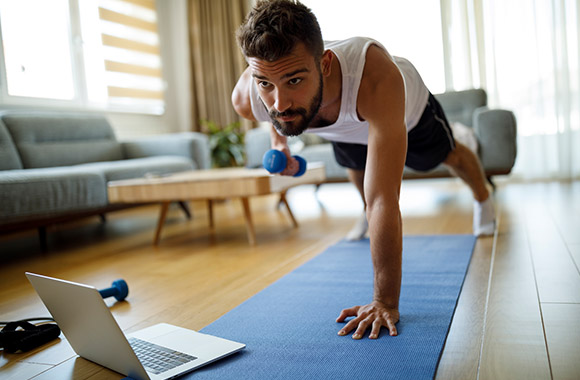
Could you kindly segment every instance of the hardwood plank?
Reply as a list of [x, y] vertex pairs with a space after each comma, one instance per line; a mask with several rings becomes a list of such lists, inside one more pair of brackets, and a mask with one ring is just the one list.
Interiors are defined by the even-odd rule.
[[543, 303], [542, 310], [551, 365], [554, 380], [575, 380], [580, 378], [580, 330], [578, 324], [580, 320], [580, 304], [565, 304]]
[[551, 377], [545, 343], [543, 329], [530, 252], [525, 231], [524, 221], [517, 212], [519, 205], [517, 201], [510, 199], [506, 202], [510, 207], [502, 211], [493, 265], [484, 331], [484, 338], [480, 362], [479, 379], [547, 379]]
[[18, 380], [32, 378], [45, 371], [51, 368], [52, 366], [43, 364], [29, 363], [14, 361], [4, 363], [3, 364], [4, 360], [0, 360], [0, 377], [4, 380]]
[[568, 244], [580, 244], [580, 234], [578, 233], [580, 224], [580, 181], [575, 181], [563, 184], [558, 182], [554, 182], [543, 184], [539, 184], [534, 187], [538, 189], [536, 198], [547, 208], [549, 207], [549, 211], [556, 226], [564, 241]]
[[552, 242], [539, 243], [532, 240], [530, 245], [533, 257], [540, 302], [561, 303], [580, 303], [580, 274], [571, 255], [563, 241], [559, 240], [555, 240]]
[[59, 338], [40, 347], [24, 353], [14, 353], [16, 354], [3, 353], [0, 362], [4, 361], [11, 364], [16, 362], [20, 363], [37, 364], [46, 367], [51, 367], [59, 364], [76, 355], [62, 334]]
[[453, 379], [462, 380], [477, 379], [483, 332], [485, 310], [493, 245], [493, 237], [481, 238], [477, 241], [457, 306], [436, 375], [436, 379]]
[[78, 357], [73, 357], [60, 365], [52, 368], [33, 378], [36, 380], [73, 379], [87, 379], [118, 380], [123, 376], [119, 374], [82, 358]]
[[[489, 279], [490, 266], [492, 257], [494, 237], [484, 237], [477, 240], [473, 254], [458, 302], [436, 375], [436, 379], [476, 379], [478, 375], [478, 367], [483, 335], [483, 327]], [[469, 190], [461, 184], [453, 194], [452, 198], [442, 197], [438, 200], [444, 207], [435, 211], [436, 215], [446, 215], [447, 217], [437, 222], [435, 217], [433, 223], [437, 223], [440, 229], [438, 233], [472, 233], [472, 214], [473, 200]]]
[[[546, 196], [542, 190], [539, 194], [535, 192], [529, 192], [525, 199], [525, 220], [534, 267], [540, 300], [541, 302], [580, 303], [580, 275], [558, 225], [559, 223], [554, 218], [557, 207], [560, 202], [568, 203], [552, 191]], [[567, 214], [563, 213], [558, 216], [558, 220], [562, 221]]]

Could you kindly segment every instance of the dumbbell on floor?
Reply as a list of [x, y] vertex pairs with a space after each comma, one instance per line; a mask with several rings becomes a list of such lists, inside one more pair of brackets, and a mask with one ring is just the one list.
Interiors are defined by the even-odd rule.
[[[274, 149], [270, 149], [264, 154], [262, 163], [265, 169], [272, 173], [280, 173], [286, 168], [287, 164], [287, 160], [286, 156], [283, 152]], [[300, 156], [294, 155], [293, 158], [297, 160], [299, 164], [299, 168], [298, 172], [294, 176], [295, 178], [304, 174], [306, 170], [306, 160]]]
[[113, 296], [114, 296], [117, 301], [123, 301], [127, 296], [129, 291], [127, 283], [122, 279], [118, 279], [112, 283], [111, 287], [105, 289], [99, 290], [99, 292], [103, 298], [107, 298]]

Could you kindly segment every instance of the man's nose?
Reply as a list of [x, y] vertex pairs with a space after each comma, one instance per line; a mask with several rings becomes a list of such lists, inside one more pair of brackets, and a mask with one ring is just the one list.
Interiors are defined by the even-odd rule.
[[285, 91], [277, 90], [275, 96], [274, 108], [279, 112], [281, 113], [287, 110], [291, 107], [292, 103], [290, 98], [289, 96]]

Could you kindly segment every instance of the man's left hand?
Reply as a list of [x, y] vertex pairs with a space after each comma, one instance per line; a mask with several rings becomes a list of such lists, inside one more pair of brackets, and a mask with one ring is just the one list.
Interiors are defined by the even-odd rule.
[[378, 338], [381, 327], [386, 327], [389, 331], [391, 336], [397, 336], [397, 330], [395, 326], [399, 319], [399, 311], [394, 308], [390, 308], [378, 301], [374, 301], [366, 306], [357, 306], [342, 310], [340, 315], [335, 322], [344, 322], [346, 318], [353, 317], [337, 334], [342, 336], [346, 335], [356, 328], [355, 332], [352, 336], [353, 339], [361, 339], [368, 327], [371, 327], [369, 338], [374, 339]]

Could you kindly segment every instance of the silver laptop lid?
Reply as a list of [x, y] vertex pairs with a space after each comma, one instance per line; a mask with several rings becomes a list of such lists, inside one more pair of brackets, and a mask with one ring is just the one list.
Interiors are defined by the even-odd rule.
[[129, 344], [125, 336], [96, 288], [85, 285], [31, 273], [25, 273], [29, 280], [66, 337], [75, 352], [82, 357], [135, 379], [149, 379], [148, 375]]

